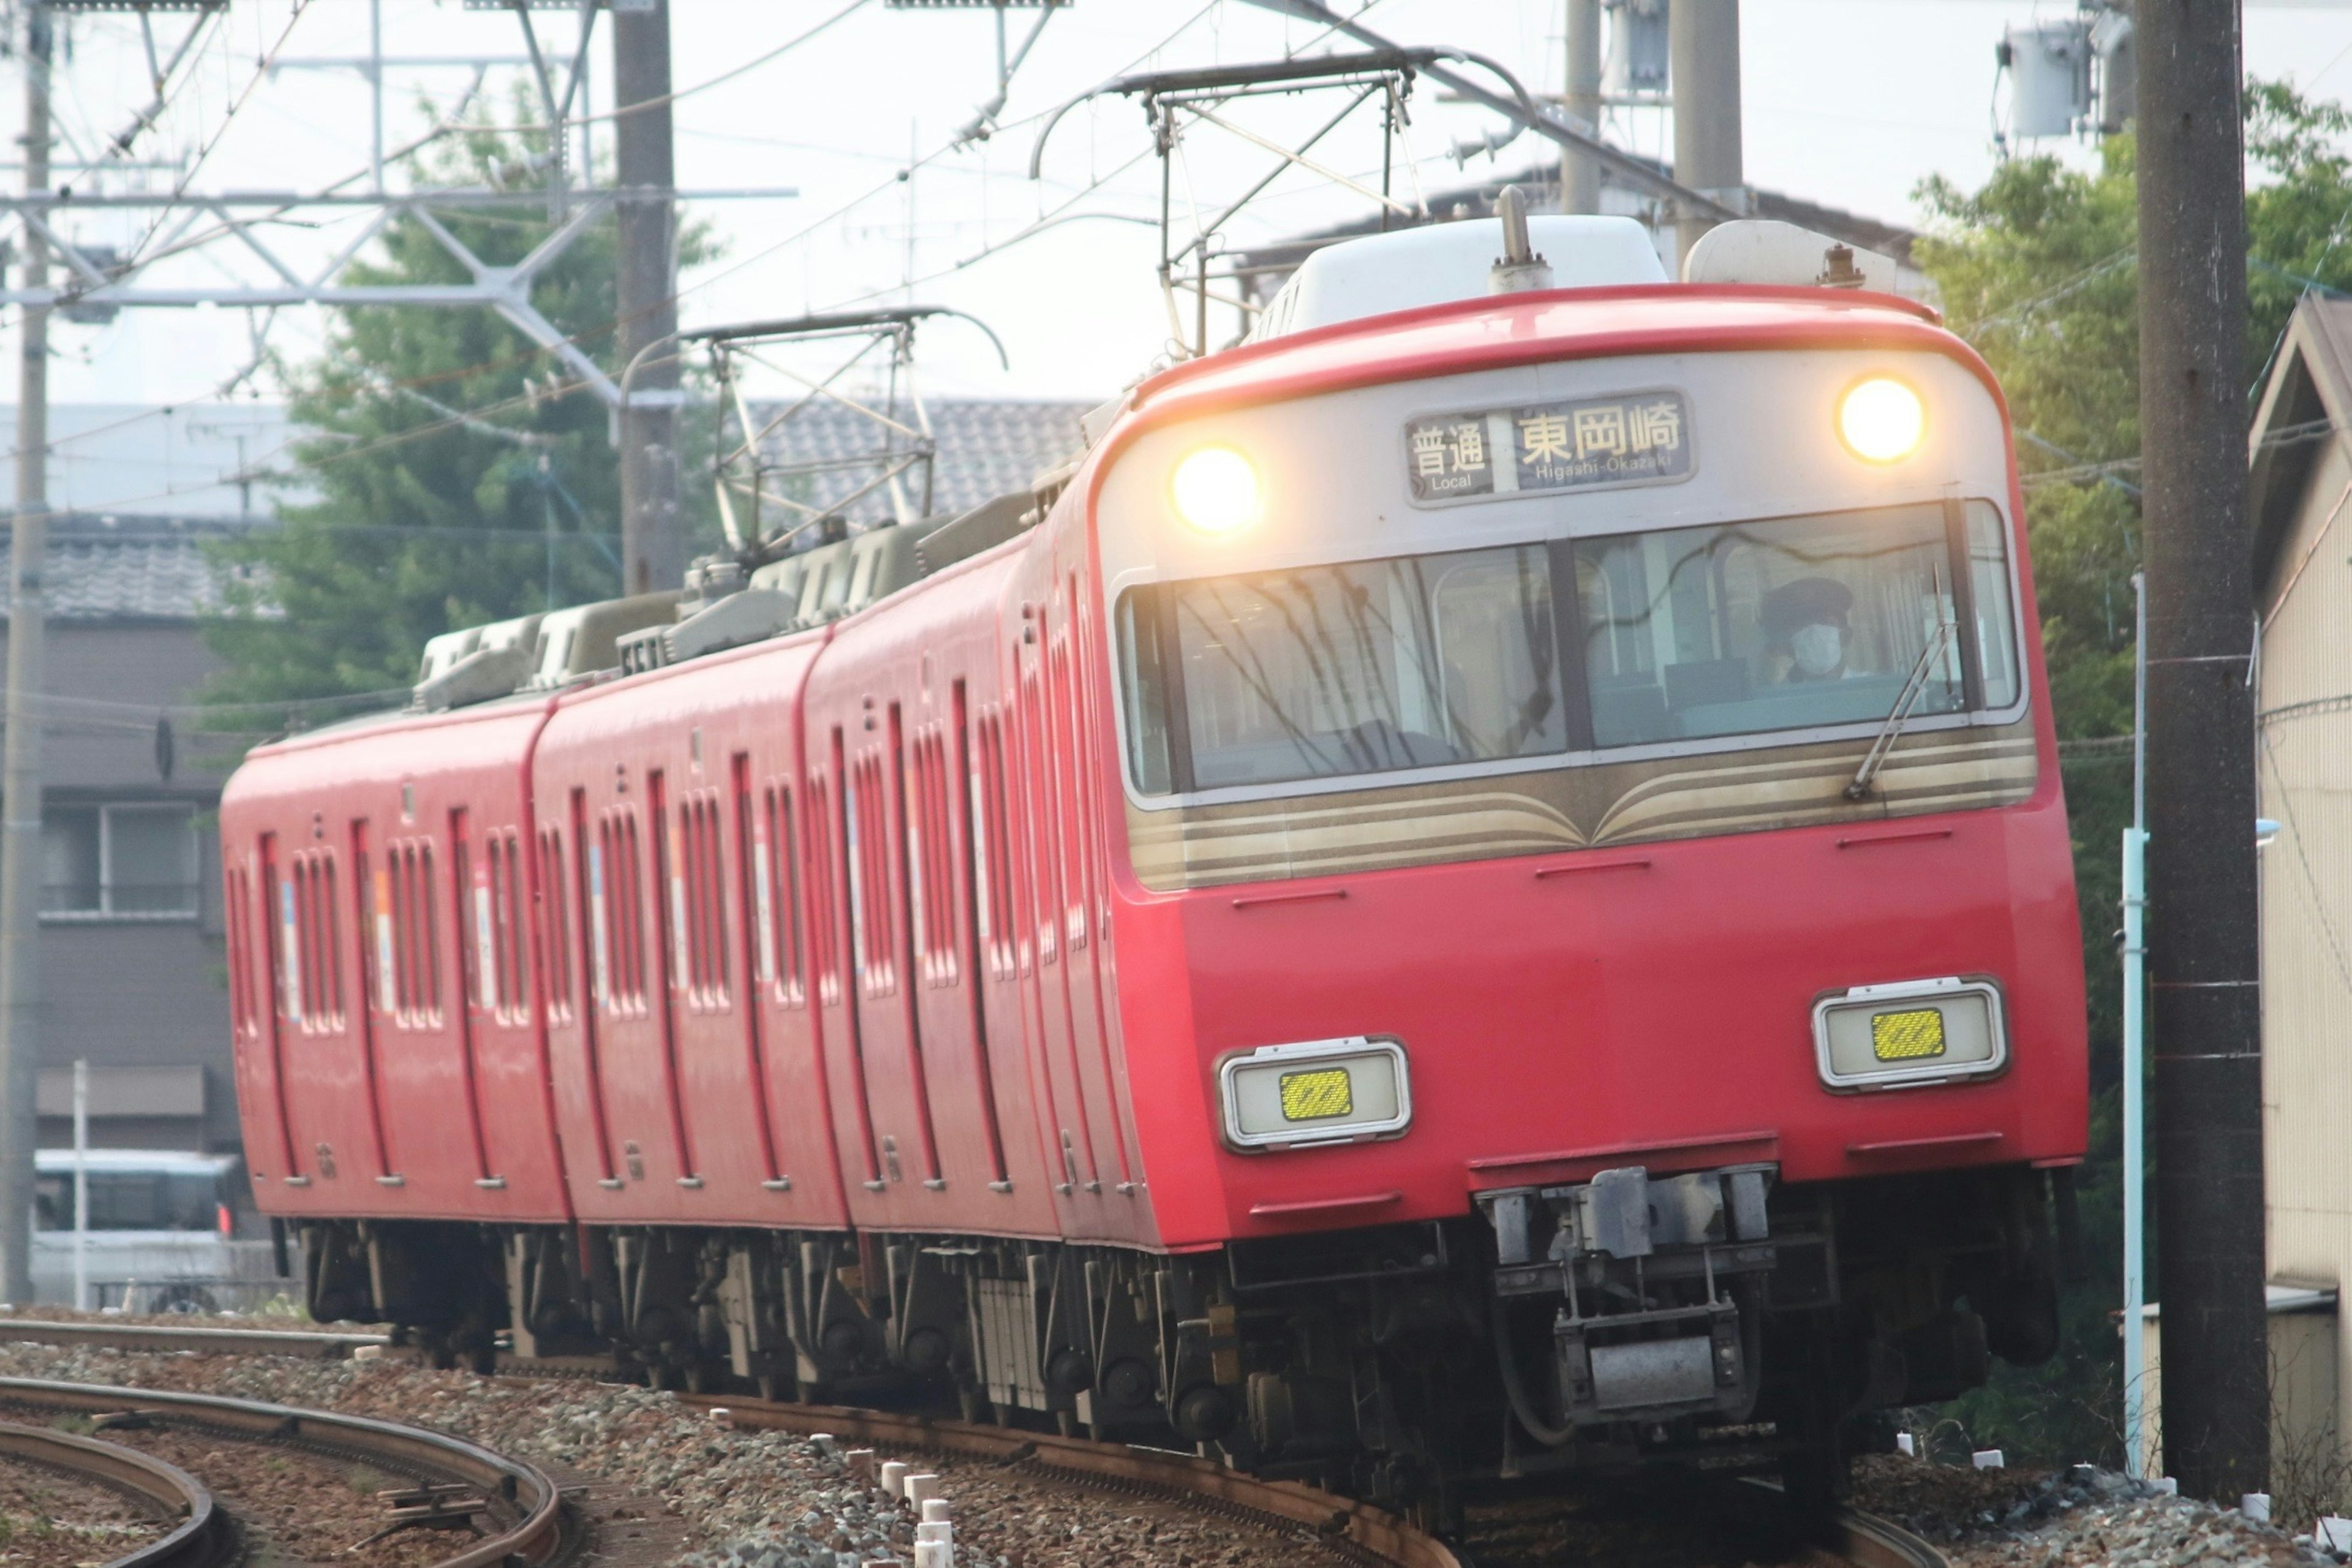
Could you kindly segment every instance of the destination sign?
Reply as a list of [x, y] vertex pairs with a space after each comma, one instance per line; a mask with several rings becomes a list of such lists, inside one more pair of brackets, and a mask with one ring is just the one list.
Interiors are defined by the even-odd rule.
[[1407, 464], [1416, 501], [1438, 501], [1666, 480], [1686, 477], [1694, 468], [1687, 405], [1678, 392], [1660, 392], [1425, 417], [1411, 421], [1406, 429]]

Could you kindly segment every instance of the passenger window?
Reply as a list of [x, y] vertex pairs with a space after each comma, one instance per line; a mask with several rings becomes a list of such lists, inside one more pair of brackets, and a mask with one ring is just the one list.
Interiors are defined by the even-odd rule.
[[758, 858], [761, 903], [767, 913], [762, 937], [777, 999], [788, 1005], [798, 1005], [804, 998], [800, 854], [791, 786], [772, 784], [765, 792], [765, 830]]
[[828, 842], [835, 835], [829, 781], [821, 775], [809, 781], [807, 797], [810, 893], [806, 907], [816, 914], [809, 933], [812, 958], [818, 978], [820, 1002], [827, 1006], [838, 1004], [842, 994], [837, 925], [838, 907], [835, 887], [835, 856]]
[[548, 1009], [551, 1021], [568, 1022], [572, 1016], [571, 953], [562, 834], [554, 827], [541, 832], [541, 908], [544, 913], [542, 937], [545, 946], [541, 962], [548, 983]]

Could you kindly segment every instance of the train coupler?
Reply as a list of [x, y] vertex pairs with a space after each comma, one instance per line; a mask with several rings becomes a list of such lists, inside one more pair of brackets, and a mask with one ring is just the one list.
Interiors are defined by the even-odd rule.
[[1641, 1166], [1601, 1172], [1584, 1184], [1485, 1192], [1476, 1200], [1493, 1229], [1497, 1253], [1491, 1288], [1505, 1307], [1530, 1299], [1552, 1299], [1553, 1394], [1561, 1424], [1581, 1428], [1706, 1415], [1738, 1421], [1753, 1410], [1759, 1385], [1760, 1316], [1786, 1252], [1808, 1252], [1823, 1245], [1818, 1237], [1774, 1237], [1766, 1203], [1774, 1166], [1742, 1165], [1654, 1178]]

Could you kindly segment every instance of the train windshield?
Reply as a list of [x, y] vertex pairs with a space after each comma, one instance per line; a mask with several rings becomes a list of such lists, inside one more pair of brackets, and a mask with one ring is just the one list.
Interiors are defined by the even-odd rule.
[[1130, 773], [1144, 794], [1268, 784], [1459, 764], [1504, 763], [1580, 751], [1878, 724], [1916, 677], [1912, 720], [2012, 705], [2021, 693], [2004, 528], [1993, 507], [1975, 501], [1665, 530], [1146, 585], [1121, 597], [1119, 623]]

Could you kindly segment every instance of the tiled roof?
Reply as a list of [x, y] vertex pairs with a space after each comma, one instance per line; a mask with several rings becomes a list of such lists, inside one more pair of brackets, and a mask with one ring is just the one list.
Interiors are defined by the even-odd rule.
[[[229, 531], [236, 525], [180, 519], [67, 515], [51, 520], [44, 575], [48, 616], [58, 621], [190, 620], [209, 610], [217, 602], [210, 569], [203, 555], [202, 542]], [[5, 519], [0, 519], [0, 584], [7, 582], [13, 544]], [[0, 595], [0, 620], [5, 620], [5, 595]]]
[[[242, 526], [220, 520], [75, 514], [51, 520], [46, 575], [48, 615], [58, 621], [192, 620], [215, 607], [218, 596], [202, 543]], [[1078, 420], [1087, 404], [967, 399], [926, 404], [938, 451], [931, 511], [954, 514], [1027, 485], [1038, 472], [1056, 466], [1084, 449]], [[775, 433], [793, 460], [849, 458], [877, 447], [877, 426], [838, 405], [812, 405]], [[819, 477], [825, 495], [844, 495], [867, 476], [838, 472]], [[9, 569], [8, 528], [0, 515], [0, 622], [5, 622], [5, 585]], [[888, 515], [887, 498], [880, 495], [852, 510], [862, 521]]]
[[[1039, 472], [1056, 467], [1085, 448], [1078, 419], [1092, 405], [1078, 402], [953, 399], [925, 402], [936, 451], [931, 514], [955, 514], [1027, 486]], [[882, 450], [887, 428], [838, 404], [820, 401], [807, 406], [767, 436], [762, 447], [771, 461], [841, 463]], [[831, 504], [873, 479], [877, 468], [849, 466], [808, 476], [786, 490], [814, 505]], [[891, 515], [887, 491], [877, 491], [849, 507], [854, 521], [871, 521]], [[909, 472], [908, 504], [920, 510], [919, 469]], [[782, 405], [754, 406], [757, 417], [772, 417]], [[903, 424], [917, 423], [903, 404], [894, 416]]]

